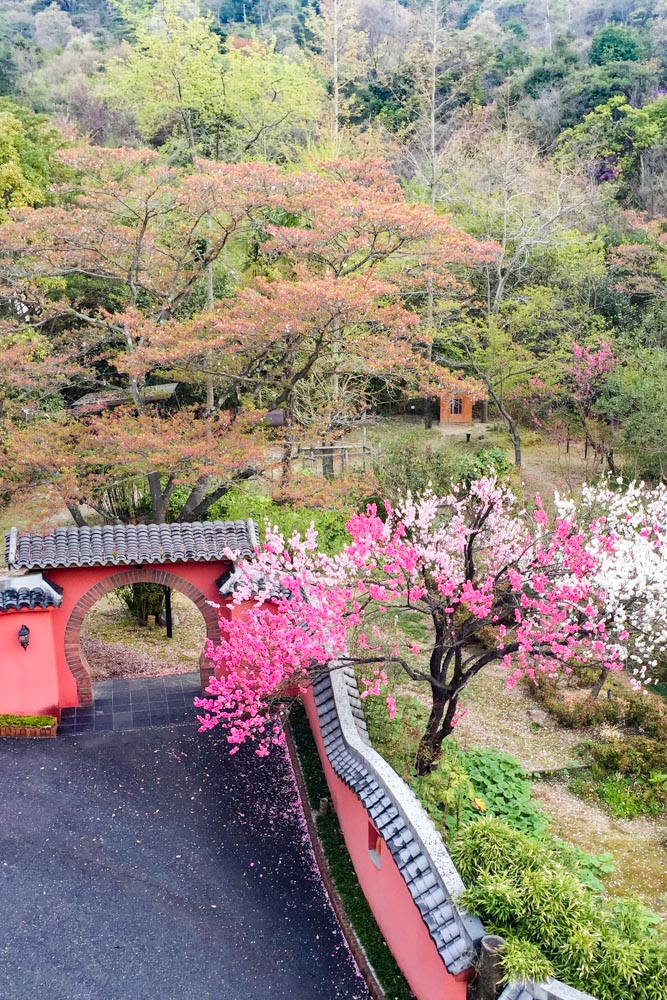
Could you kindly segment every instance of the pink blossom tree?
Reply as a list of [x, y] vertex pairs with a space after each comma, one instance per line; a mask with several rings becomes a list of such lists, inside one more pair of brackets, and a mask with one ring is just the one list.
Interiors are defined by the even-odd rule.
[[[623, 670], [633, 639], [640, 650], [643, 619], [637, 586], [621, 585], [618, 557], [627, 561], [630, 537], [643, 531], [646, 551], [660, 551], [664, 533], [651, 520], [667, 524], [667, 505], [662, 497], [638, 514], [640, 489], [627, 494], [625, 522], [622, 498], [611, 522], [600, 510], [616, 495], [611, 492], [588, 495], [580, 512], [572, 502], [557, 499], [556, 517], [549, 518], [539, 499], [532, 514], [520, 509], [510, 489], [485, 476], [464, 491], [439, 498], [427, 493], [418, 501], [409, 496], [382, 518], [374, 506], [351, 518], [347, 525], [351, 540], [337, 557], [319, 553], [314, 530], [286, 541], [277, 531], [269, 531], [266, 545], [243, 570], [243, 581], [234, 598], [236, 602], [256, 601], [240, 620], [224, 624], [223, 640], [207, 653], [222, 675], [210, 683], [210, 697], [200, 700], [202, 730], [224, 723], [233, 749], [250, 738], [262, 755], [283, 736], [275, 706], [288, 687], [307, 685], [314, 672], [354, 662], [361, 669], [363, 694], [381, 695], [390, 669], [398, 668], [430, 690], [430, 714], [415, 760], [418, 774], [430, 773], [460, 716], [460, 696], [473, 678], [495, 660], [505, 664], [510, 687], [521, 677], [572, 671], [574, 664], [598, 665], [606, 671]], [[422, 615], [430, 640], [422, 646], [405, 637], [395, 623], [405, 609]], [[652, 580], [665, 569], [661, 568], [651, 566]], [[395, 705], [387, 698], [390, 715]], [[625, 613], [629, 598], [633, 611]]]
[[613, 445], [610, 439], [608, 424], [599, 420], [596, 405], [609, 375], [618, 363], [611, 345], [605, 341], [582, 346], [575, 341], [572, 345], [572, 360], [566, 371], [571, 390], [572, 400], [581, 421], [585, 436], [585, 457], [590, 444], [601, 461], [606, 459], [610, 473], [615, 473]]

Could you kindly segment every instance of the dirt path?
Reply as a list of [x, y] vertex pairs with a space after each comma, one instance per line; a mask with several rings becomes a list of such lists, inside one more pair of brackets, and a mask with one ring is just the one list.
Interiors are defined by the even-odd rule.
[[538, 782], [533, 785], [534, 794], [552, 818], [552, 832], [589, 852], [596, 853], [610, 851], [614, 857], [616, 871], [603, 879], [613, 895], [634, 894], [647, 906], [667, 918], [667, 818], [623, 820], [612, 818], [595, 805], [583, 801], [569, 791], [564, 785], [553, 782]]
[[480, 673], [467, 688], [463, 697], [463, 703], [469, 710], [455, 729], [455, 738], [464, 748], [473, 745], [492, 748], [509, 753], [518, 758], [527, 771], [564, 767], [575, 759], [574, 749], [581, 739], [580, 735], [560, 727], [526, 695], [521, 687], [507, 688], [507, 670], [500, 664], [492, 664]]

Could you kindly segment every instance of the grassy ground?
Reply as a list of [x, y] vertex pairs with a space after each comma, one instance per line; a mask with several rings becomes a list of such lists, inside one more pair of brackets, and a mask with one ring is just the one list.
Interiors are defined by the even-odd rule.
[[111, 677], [183, 673], [198, 670], [200, 651], [206, 637], [204, 620], [195, 605], [177, 591], [172, 591], [172, 606], [177, 622], [174, 626], [172, 639], [167, 639], [165, 628], [153, 625], [140, 627], [114, 592], [98, 600], [86, 617], [82, 632], [82, 645], [90, 666], [93, 679], [99, 680]]

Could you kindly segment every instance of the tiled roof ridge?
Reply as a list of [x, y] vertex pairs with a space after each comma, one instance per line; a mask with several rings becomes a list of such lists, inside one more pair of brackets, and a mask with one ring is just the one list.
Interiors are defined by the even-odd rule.
[[257, 530], [252, 520], [183, 522], [165, 524], [109, 525], [74, 527], [59, 527], [42, 534], [21, 533], [14, 527], [5, 535], [5, 559], [10, 568], [34, 568], [109, 565], [126, 565], [221, 560], [231, 551], [237, 554], [250, 556], [258, 546]]
[[[414, 794], [378, 752], [371, 747], [354, 670], [349, 666], [342, 666], [314, 677], [313, 690], [325, 752], [335, 773], [357, 796], [367, 810], [400, 871], [433, 941], [448, 971], [455, 976], [475, 965], [485, 931], [480, 920], [464, 911], [456, 902], [463, 889], [463, 883], [439, 833]], [[498, 1000], [594, 1000], [596, 999], [557, 980], [552, 979], [544, 983], [509, 983]]]
[[62, 590], [39, 573], [20, 576], [0, 576], [0, 613], [18, 611], [44, 610], [51, 607], [55, 608], [59, 607], [62, 601]]

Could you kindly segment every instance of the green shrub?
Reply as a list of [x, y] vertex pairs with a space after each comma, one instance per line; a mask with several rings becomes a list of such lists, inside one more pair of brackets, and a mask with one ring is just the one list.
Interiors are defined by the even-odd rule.
[[50, 715], [42, 715], [30, 716], [6, 714], [0, 714], [0, 726], [5, 727], [23, 727], [46, 728], [54, 726], [57, 721], [55, 717]]
[[430, 775], [414, 780], [416, 794], [438, 826], [447, 835], [477, 818], [480, 812], [503, 819], [514, 828], [531, 835], [541, 835], [548, 827], [549, 819], [531, 797], [531, 781], [518, 760], [503, 752], [485, 748], [473, 748], [465, 753], [449, 740], [437, 767]]
[[[555, 975], [569, 985], [590, 993], [601, 1000], [662, 1000], [667, 979], [667, 942], [659, 919], [634, 900], [606, 901], [584, 884], [573, 869], [561, 860], [548, 842], [540, 842], [512, 828], [498, 818], [484, 818], [462, 827], [451, 840], [450, 853], [468, 887], [460, 902], [484, 921], [487, 932], [500, 934], [510, 942], [503, 958], [506, 977], [538, 978], [549, 965]], [[527, 942], [537, 950], [526, 949]]]
[[474, 811], [485, 811], [486, 807], [484, 801], [477, 796], [475, 788], [466, 771], [463, 755], [450, 740], [445, 745], [437, 766], [429, 775], [413, 779], [413, 786], [419, 800], [443, 834], [447, 836], [457, 830], [462, 823], [469, 821], [470, 814]]
[[[486, 803], [488, 815], [502, 818], [514, 828], [531, 835], [539, 835], [545, 831], [549, 822], [548, 817], [532, 799], [532, 788], [530, 779], [517, 759], [506, 753], [486, 748], [473, 748], [464, 754], [465, 769], [472, 782], [476, 792]], [[469, 811], [468, 818], [473, 818]]]
[[456, 447], [441, 440], [436, 442], [424, 432], [413, 430], [399, 435], [386, 445], [375, 460], [373, 469], [379, 498], [387, 498], [394, 502], [408, 491], [420, 496], [430, 487], [439, 495], [449, 493], [453, 485], [460, 483], [468, 483], [482, 475], [493, 473], [500, 478], [507, 477], [512, 467], [506, 454], [502, 449], [495, 447], [485, 449]]
[[417, 745], [425, 729], [429, 710], [416, 698], [404, 695], [395, 695], [396, 713], [394, 720], [390, 720], [384, 699], [372, 697], [365, 699], [364, 712], [372, 744], [398, 774], [409, 782], [413, 773]]
[[605, 887], [599, 876], [612, 874], [616, 869], [612, 853], [607, 851], [596, 854], [590, 854], [575, 845], [571, 844], [551, 835], [547, 835], [543, 840], [548, 847], [553, 857], [560, 862], [569, 870], [586, 886], [593, 891], [601, 894], [605, 893]]
[[313, 522], [317, 531], [320, 547], [325, 551], [331, 553], [338, 552], [349, 538], [345, 525], [352, 511], [342, 511], [319, 508], [298, 507], [287, 504], [277, 504], [271, 498], [238, 488], [233, 490], [211, 507], [207, 515], [207, 520], [244, 520], [251, 518], [257, 523], [262, 539], [265, 534], [267, 519], [272, 526], [276, 525], [288, 537], [297, 531], [303, 535]]
[[588, 771], [571, 779], [570, 788], [584, 798], [601, 800], [612, 815], [619, 818], [633, 818], [640, 815], [657, 815], [667, 809], [667, 747], [663, 742], [636, 735], [627, 735], [585, 742], [578, 749], [589, 765]]
[[625, 719], [626, 725], [635, 725], [643, 734], [656, 740], [667, 740], [667, 714], [658, 700], [641, 692], [633, 693], [628, 702]]
[[158, 616], [162, 612], [165, 601], [165, 593], [164, 586], [152, 583], [138, 583], [117, 588], [115, 592], [119, 599], [140, 625], [146, 626], [150, 615]]
[[502, 960], [504, 972], [501, 982], [506, 983], [514, 979], [523, 984], [530, 982], [538, 983], [547, 980], [553, 973], [553, 966], [537, 946], [527, 940], [512, 936], [507, 936], [502, 951]]
[[[612, 693], [612, 697], [605, 696], [605, 691], [597, 698], [576, 696], [570, 689], [581, 686], [579, 672], [572, 677], [578, 679], [568, 682], [567, 690], [560, 687], [559, 680], [538, 674], [535, 682], [526, 678], [525, 685], [532, 696], [564, 727], [574, 729], [595, 727], [603, 724], [620, 725], [637, 729], [642, 733], [656, 739], [667, 740], [667, 714], [661, 700], [643, 691], [634, 692], [617, 682], [612, 690], [608, 686], [607, 691]], [[586, 670], [586, 678], [590, 680], [591, 672]]]

